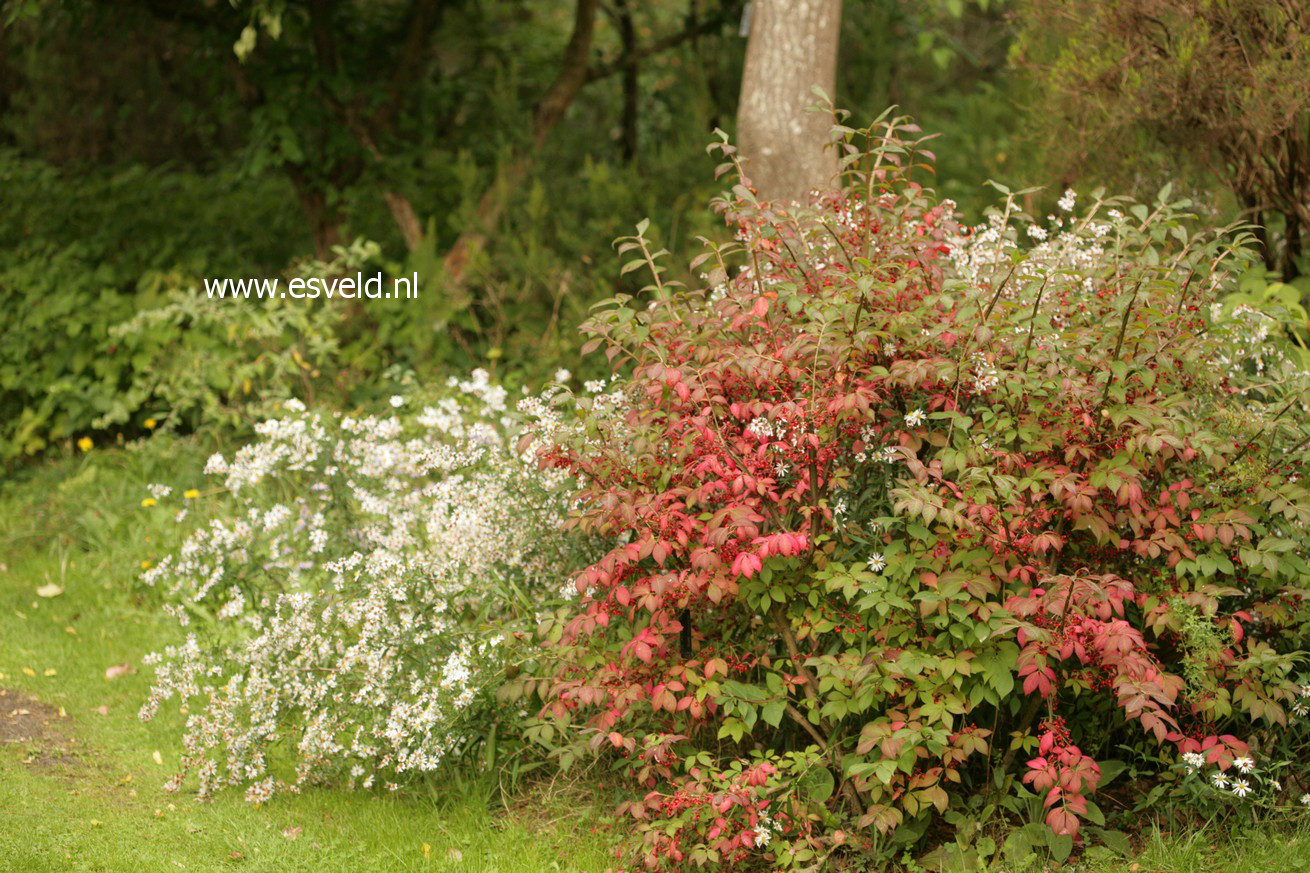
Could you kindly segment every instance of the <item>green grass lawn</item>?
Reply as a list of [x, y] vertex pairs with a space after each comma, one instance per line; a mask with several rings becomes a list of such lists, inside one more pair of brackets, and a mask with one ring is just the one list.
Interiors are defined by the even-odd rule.
[[[201, 804], [185, 792], [168, 796], [160, 788], [176, 766], [180, 717], [174, 705], [148, 725], [136, 719], [150, 679], [140, 664], [142, 655], [176, 639], [176, 629], [134, 582], [142, 561], [156, 558], [176, 544], [175, 506], [183, 489], [204, 486], [199, 471], [214, 446], [157, 436], [147, 448], [101, 449], [36, 468], [0, 486], [0, 761], [0, 871], [311, 871], [438, 870], [507, 871], [603, 870], [612, 862], [610, 828], [578, 785], [561, 792], [541, 788], [507, 799], [485, 777], [455, 785], [435, 781], [397, 795], [314, 788], [255, 809], [234, 792]], [[1145, 827], [1138, 856], [1081, 868], [1100, 871], [1310, 871], [1310, 832], [1208, 830], [1164, 835]], [[174, 508], [140, 506], [150, 481], [172, 485]], [[105, 670], [125, 663], [131, 671], [109, 680]]]

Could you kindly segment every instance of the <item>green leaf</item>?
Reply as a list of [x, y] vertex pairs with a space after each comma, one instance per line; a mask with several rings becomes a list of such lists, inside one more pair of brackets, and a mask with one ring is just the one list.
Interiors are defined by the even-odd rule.
[[1056, 834], [1053, 830], [1048, 833], [1047, 843], [1048, 847], [1057, 862], [1063, 864], [1071, 854], [1073, 846], [1073, 839], [1072, 835], [1066, 834]]
[[830, 771], [826, 767], [818, 766], [806, 772], [800, 781], [803, 789], [807, 795], [817, 803], [825, 803], [832, 795], [836, 786], [835, 779]]

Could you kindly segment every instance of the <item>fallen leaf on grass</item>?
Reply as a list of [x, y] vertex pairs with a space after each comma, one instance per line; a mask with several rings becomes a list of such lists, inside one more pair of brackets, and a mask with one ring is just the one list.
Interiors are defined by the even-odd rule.
[[48, 668], [43, 671], [43, 675], [46, 677], [51, 677], [57, 675], [57, 670], [54, 668]]
[[152, 753], [152, 758], [156, 764], [161, 766], [163, 765], [163, 761], [161, 753], [157, 750]]
[[448, 860], [458, 863], [463, 860], [463, 852], [456, 848], [452, 848], [448, 850], [447, 855]]
[[297, 839], [302, 834], [302, 828], [298, 826], [296, 827], [289, 827], [283, 830], [282, 835], [288, 839], [293, 840]]
[[22, 672], [26, 675], [30, 677], [35, 677], [36, 673], [35, 670], [29, 667], [22, 668]]
[[37, 595], [43, 598], [53, 598], [58, 596], [64, 592], [64, 588], [54, 583], [49, 583], [39, 587], [36, 590]]
[[100, 705], [93, 710], [100, 715], [104, 716], [108, 716], [109, 712], [107, 705]]
[[129, 663], [120, 664], [114, 665], [106, 669], [104, 676], [106, 680], [113, 680], [130, 672], [133, 669]]

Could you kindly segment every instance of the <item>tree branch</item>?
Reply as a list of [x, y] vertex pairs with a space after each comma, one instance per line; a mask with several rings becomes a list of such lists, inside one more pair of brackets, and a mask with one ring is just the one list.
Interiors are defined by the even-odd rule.
[[394, 125], [405, 102], [408, 88], [422, 75], [428, 55], [431, 38], [440, 24], [445, 9], [442, 0], [414, 0], [407, 18], [406, 39], [391, 75], [387, 90], [387, 99], [372, 116], [370, 123], [374, 130], [389, 131]]
[[695, 38], [715, 31], [740, 14], [743, 5], [741, 0], [728, 0], [717, 12], [703, 19], [690, 19], [685, 27], [680, 31], [666, 35], [646, 45], [588, 69], [586, 81], [591, 82], [611, 76], [651, 56], [667, 50]]

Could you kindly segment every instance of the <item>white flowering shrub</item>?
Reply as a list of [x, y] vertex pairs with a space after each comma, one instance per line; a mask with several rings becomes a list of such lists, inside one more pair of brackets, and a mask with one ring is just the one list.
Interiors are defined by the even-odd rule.
[[[224, 787], [244, 787], [248, 800], [258, 802], [316, 779], [341, 776], [351, 785], [396, 787], [401, 776], [433, 770], [450, 756], [478, 746], [495, 716], [494, 686], [511, 655], [515, 616], [528, 619], [560, 589], [584, 544], [558, 526], [568, 507], [561, 495], [562, 474], [541, 470], [520, 447], [507, 392], [478, 370], [469, 381], [451, 380], [449, 395], [415, 412], [405, 398], [392, 397], [392, 415], [359, 417], [308, 410], [295, 400], [286, 404], [286, 416], [257, 426], [258, 439], [229, 458], [215, 454], [205, 472], [221, 478], [228, 494], [222, 513], [190, 534], [178, 551], [144, 573], [144, 582], [162, 592], [165, 608], [183, 627], [186, 640], [150, 657], [157, 674], [140, 717], [150, 720], [170, 700], [187, 712], [182, 767], [167, 787], [176, 791], [192, 771], [198, 776], [200, 797]], [[527, 398], [525, 409], [546, 410], [539, 398]], [[167, 498], [167, 490], [155, 488], [151, 500]]]

